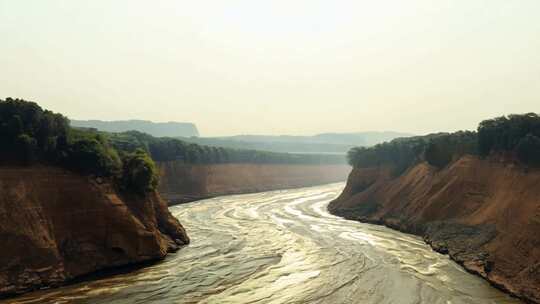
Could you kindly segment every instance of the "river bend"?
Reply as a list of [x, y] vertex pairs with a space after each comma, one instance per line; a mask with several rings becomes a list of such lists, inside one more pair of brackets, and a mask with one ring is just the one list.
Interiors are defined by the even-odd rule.
[[7, 303], [108, 303], [282, 303], [390, 303], [409, 304], [426, 303], [430, 304], [471, 303], [521, 303], [492, 287], [485, 281], [466, 272], [446, 256], [432, 251], [420, 238], [395, 231], [384, 227], [345, 220], [329, 214], [326, 209], [329, 202], [342, 191], [343, 183], [316, 187], [221, 197], [172, 207], [171, 211], [185, 225], [193, 243], [157, 264], [131, 272], [89, 282], [79, 283], [58, 289], [38, 292], [2, 302]]

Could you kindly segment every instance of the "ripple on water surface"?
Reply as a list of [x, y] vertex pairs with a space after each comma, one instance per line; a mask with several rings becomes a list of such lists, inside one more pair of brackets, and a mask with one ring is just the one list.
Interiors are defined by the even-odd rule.
[[442, 303], [520, 303], [500, 292], [481, 279], [466, 272], [447, 257], [434, 252], [419, 238], [378, 226], [348, 221], [329, 214], [326, 210], [327, 203], [337, 196], [343, 188], [343, 183], [309, 188], [222, 197], [173, 207], [171, 211], [184, 224], [192, 240], [191, 244], [158, 264], [132, 272], [90, 282], [81, 283], [54, 290], [36, 292], [1, 303], [250, 303]]

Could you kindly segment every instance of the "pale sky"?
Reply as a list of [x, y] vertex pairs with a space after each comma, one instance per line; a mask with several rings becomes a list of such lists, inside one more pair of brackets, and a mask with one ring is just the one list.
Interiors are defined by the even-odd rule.
[[203, 136], [242, 134], [313, 134], [323, 132], [347, 132], [373, 130], [392, 130], [422, 134], [430, 132], [475, 128], [480, 120], [508, 113], [540, 112], [540, 0], [413, 0], [387, 1], [292, 0], [284, 1], [234, 0], [198, 1], [170, 0], [0, 0], [0, 97], [18, 97], [36, 101], [45, 107], [73, 118], [110, 120], [135, 118], [159, 121], [184, 121], [196, 123]]

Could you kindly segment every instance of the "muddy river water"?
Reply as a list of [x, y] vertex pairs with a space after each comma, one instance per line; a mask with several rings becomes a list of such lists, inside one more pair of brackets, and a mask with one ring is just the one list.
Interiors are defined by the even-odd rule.
[[93, 281], [80, 283], [57, 289], [28, 294], [2, 303], [234, 303], [415, 303], [521, 303], [490, 286], [487, 282], [466, 272], [446, 256], [434, 252], [419, 238], [383, 227], [341, 219], [328, 213], [326, 209], [327, 204], [340, 193], [344, 186], [340, 183], [325, 186], [222, 197], [171, 207], [173, 214], [178, 217], [187, 229], [193, 243], [157, 264], [131, 272]]

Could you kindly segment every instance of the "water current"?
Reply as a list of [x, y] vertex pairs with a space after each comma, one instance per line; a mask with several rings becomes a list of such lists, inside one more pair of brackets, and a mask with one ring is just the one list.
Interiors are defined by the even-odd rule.
[[192, 240], [191, 244], [159, 263], [127, 273], [76, 284], [57, 289], [36, 292], [1, 303], [104, 303], [296, 303], [385, 303], [408, 304], [425, 303], [430, 304], [445, 303], [521, 303], [492, 287], [487, 282], [465, 271], [446, 256], [434, 252], [420, 238], [379, 226], [350, 221], [329, 214], [326, 208], [329, 202], [339, 194], [344, 185], [340, 183], [315, 187], [241, 195], [227, 196], [171, 207], [171, 211], [185, 226]]

